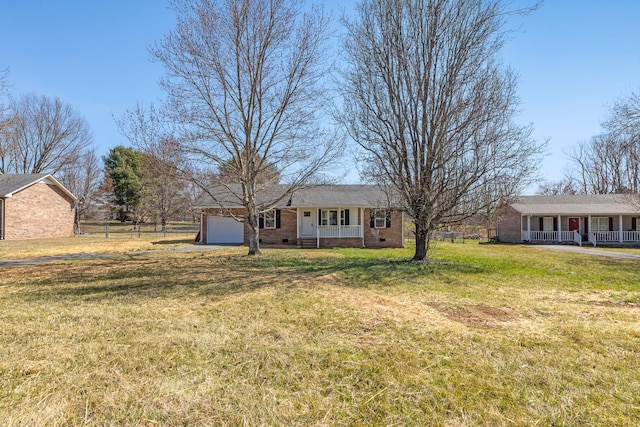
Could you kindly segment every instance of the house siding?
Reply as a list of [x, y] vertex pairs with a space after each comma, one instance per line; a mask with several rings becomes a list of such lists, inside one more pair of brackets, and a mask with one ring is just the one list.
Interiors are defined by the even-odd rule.
[[4, 199], [4, 239], [9, 240], [40, 238], [69, 237], [74, 235], [74, 201], [66, 194], [56, 186], [38, 182]]

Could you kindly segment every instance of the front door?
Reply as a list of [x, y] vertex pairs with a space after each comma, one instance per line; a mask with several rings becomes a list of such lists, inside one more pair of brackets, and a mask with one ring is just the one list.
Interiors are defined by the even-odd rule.
[[571, 217], [569, 218], [568, 219], [568, 231], [578, 231], [579, 233], [579, 218]]
[[301, 237], [315, 237], [315, 228], [314, 217], [311, 210], [306, 210], [302, 212], [301, 231]]

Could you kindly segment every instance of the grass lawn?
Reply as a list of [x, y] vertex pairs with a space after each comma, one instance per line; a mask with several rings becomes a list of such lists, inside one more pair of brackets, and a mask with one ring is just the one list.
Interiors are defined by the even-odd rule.
[[410, 263], [412, 250], [301, 250], [267, 249], [260, 259], [245, 257], [246, 247], [193, 253], [162, 252], [0, 270], [0, 425], [439, 425], [639, 425], [640, 412], [640, 262], [550, 251], [534, 247], [439, 243], [432, 253], [432, 262], [425, 265]]

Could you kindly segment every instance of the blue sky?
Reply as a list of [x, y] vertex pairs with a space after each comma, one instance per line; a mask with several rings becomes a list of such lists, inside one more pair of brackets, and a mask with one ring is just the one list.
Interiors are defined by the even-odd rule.
[[[16, 95], [32, 92], [62, 99], [81, 112], [90, 124], [101, 155], [112, 146], [128, 143], [119, 133], [113, 120], [140, 101], [146, 104], [159, 101], [164, 95], [157, 83], [163, 72], [161, 65], [150, 60], [147, 48], [173, 28], [174, 17], [165, 0], [0, 0], [0, 68], [10, 67], [11, 94]], [[536, 139], [549, 139], [549, 155], [540, 171], [544, 178], [556, 180], [563, 177], [563, 170], [568, 163], [563, 153], [579, 142], [601, 132], [600, 124], [612, 103], [640, 88], [640, 4], [638, 0], [547, 0], [540, 10], [526, 17], [515, 18], [510, 24], [515, 31], [504, 50], [503, 60], [519, 73], [519, 92], [522, 103], [521, 122], [534, 124]], [[325, 6], [350, 8], [353, 2], [330, 1]], [[515, 0], [516, 5], [531, 4], [527, 1]]]

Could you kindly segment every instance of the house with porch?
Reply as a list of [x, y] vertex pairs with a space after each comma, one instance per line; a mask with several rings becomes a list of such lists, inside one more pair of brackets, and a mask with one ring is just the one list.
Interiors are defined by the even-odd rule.
[[595, 246], [600, 245], [640, 244], [639, 220], [640, 216], [640, 198], [636, 195], [607, 194], [599, 195], [522, 196], [511, 202], [503, 205], [498, 209], [496, 234], [499, 241], [513, 243], [566, 243], [579, 245], [588, 244]]
[[[259, 237], [262, 244], [288, 245], [311, 248], [330, 247], [404, 247], [404, 214], [401, 208], [390, 203], [384, 191], [377, 186], [365, 185], [318, 185], [297, 190], [292, 194], [279, 202], [271, 209], [261, 213], [259, 223]], [[244, 221], [245, 211], [239, 199], [223, 189], [212, 191], [216, 197], [216, 201], [209, 195], [201, 197], [197, 204], [201, 214], [200, 242], [204, 244], [249, 244], [250, 227]], [[260, 197], [269, 198], [268, 193]]]

